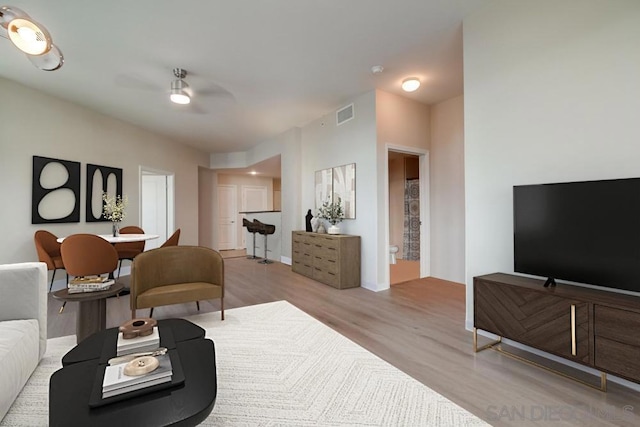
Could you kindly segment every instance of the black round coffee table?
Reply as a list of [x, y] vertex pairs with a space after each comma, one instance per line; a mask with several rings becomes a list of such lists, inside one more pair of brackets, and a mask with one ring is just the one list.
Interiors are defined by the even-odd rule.
[[214, 406], [217, 393], [215, 351], [213, 341], [204, 338], [204, 329], [182, 319], [159, 320], [160, 345], [178, 353], [184, 382], [177, 386], [144, 393], [132, 392], [131, 396], [119, 401], [92, 408], [90, 402], [102, 385], [102, 374], [106, 361], [116, 353], [117, 328], [108, 329], [93, 335], [71, 350], [63, 359], [63, 368], [55, 372], [50, 379], [49, 402], [49, 426], [194, 426], [202, 422], [211, 412]]

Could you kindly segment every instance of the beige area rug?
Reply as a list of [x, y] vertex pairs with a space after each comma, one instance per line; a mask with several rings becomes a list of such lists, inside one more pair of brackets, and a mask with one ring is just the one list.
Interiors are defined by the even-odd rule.
[[[208, 313], [187, 318], [206, 329], [206, 335], [215, 342], [218, 375], [218, 395], [213, 411], [202, 425], [219, 426], [486, 426], [481, 420], [287, 302], [269, 303], [225, 311], [225, 321], [220, 321], [219, 313]], [[45, 357], [2, 422], [2, 426], [45, 426], [48, 420], [48, 380], [51, 374], [60, 367], [60, 359], [74, 344], [74, 336], [49, 339]]]

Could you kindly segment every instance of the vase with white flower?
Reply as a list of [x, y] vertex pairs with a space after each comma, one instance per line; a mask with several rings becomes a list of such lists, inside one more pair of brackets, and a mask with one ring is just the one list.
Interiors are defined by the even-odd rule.
[[122, 196], [119, 195], [115, 197], [109, 195], [108, 193], [104, 192], [102, 196], [103, 204], [103, 208], [102, 217], [112, 222], [112, 233], [113, 237], [119, 236], [120, 222], [125, 219], [126, 215], [125, 209], [128, 203], [128, 199], [126, 195]]
[[322, 206], [318, 211], [318, 217], [328, 220], [331, 225], [326, 232], [329, 234], [340, 234], [340, 229], [337, 224], [341, 222], [344, 218], [344, 212], [341, 203], [341, 198], [337, 196], [337, 201], [330, 202], [329, 200], [325, 201]]

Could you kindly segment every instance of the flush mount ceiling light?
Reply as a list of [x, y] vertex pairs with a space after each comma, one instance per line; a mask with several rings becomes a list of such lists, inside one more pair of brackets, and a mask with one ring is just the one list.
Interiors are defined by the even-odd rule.
[[189, 95], [186, 90], [189, 86], [183, 79], [187, 76], [187, 71], [180, 68], [175, 68], [173, 70], [174, 76], [178, 79], [171, 82], [171, 86], [170, 99], [173, 103], [185, 105], [190, 103], [191, 99]]
[[30, 61], [37, 67], [42, 70], [49, 71], [57, 70], [63, 65], [64, 59], [61, 52], [52, 42], [51, 36], [45, 27], [35, 21], [27, 14], [23, 11], [12, 6], [2, 6], [0, 9], [0, 25], [7, 30], [7, 36], [16, 47], [26, 54]]
[[403, 79], [402, 85], [402, 89], [407, 92], [412, 92], [416, 90], [420, 87], [420, 80], [415, 77], [411, 77], [404, 80]]

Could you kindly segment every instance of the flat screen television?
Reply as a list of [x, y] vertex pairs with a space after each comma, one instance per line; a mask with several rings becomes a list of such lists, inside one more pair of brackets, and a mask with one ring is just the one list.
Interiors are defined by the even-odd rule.
[[640, 178], [513, 186], [514, 235], [514, 271], [532, 275], [631, 291], [640, 292]]

